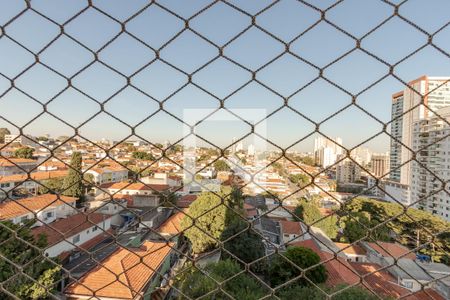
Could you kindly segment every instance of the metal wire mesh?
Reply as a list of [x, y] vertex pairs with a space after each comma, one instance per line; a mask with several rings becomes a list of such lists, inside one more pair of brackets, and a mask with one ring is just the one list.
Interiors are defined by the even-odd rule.
[[[41, 117], [51, 118], [55, 125], [70, 129], [73, 133], [54, 148], [43, 146], [50, 154], [41, 164], [54, 160], [79, 173], [63, 155], [64, 147], [76, 138], [105, 155], [85, 168], [79, 179], [102, 192], [107, 199], [101, 207], [111, 204], [121, 207], [133, 217], [144, 232], [170, 248], [178, 260], [167, 275], [151, 262], [152, 254], [161, 252], [162, 245], [146, 252], [127, 241], [127, 232], [103, 230], [105, 241], [85, 250], [67, 236], [68, 232], [86, 224], [99, 225], [92, 214], [101, 212], [101, 208], [90, 210], [75, 204], [62, 196], [63, 191], [55, 191], [33, 175], [37, 167], [27, 169], [3, 153], [1, 158], [27, 175], [17, 180], [14, 191], [19, 192], [22, 183], [31, 182], [55, 192], [55, 198], [46, 207], [61, 201], [84, 216], [83, 222], [64, 233], [53, 227], [51, 223], [41, 225], [62, 237], [82, 254], [77, 264], [64, 264], [44, 253], [48, 249], [18, 235], [23, 225], [14, 226], [0, 223], [4, 233], [0, 246], [17, 239], [35, 253], [30, 261], [11, 260], [9, 253], [0, 253], [0, 265], [9, 266], [13, 271], [0, 285], [1, 297], [20, 299], [10, 286], [23, 276], [48, 293], [46, 298], [63, 299], [65, 285], [77, 283], [88, 290], [88, 299], [102, 299], [101, 290], [117, 284], [126, 285], [133, 299], [141, 297], [156, 299], [162, 289], [156, 288], [143, 291], [136, 288], [137, 278], [128, 278], [126, 273], [140, 263], [166, 280], [166, 297], [192, 298], [184, 293], [176, 277], [194, 269], [210, 280], [212, 287], [199, 298], [208, 299], [240, 299], [227, 288], [227, 283], [241, 279], [241, 274], [247, 274], [262, 287], [264, 299], [281, 299], [280, 292], [302, 279], [328, 299], [356, 286], [363, 286], [376, 298], [385, 298], [368, 281], [395, 266], [414, 279], [400, 263], [400, 259], [428, 246], [448, 254], [448, 225], [442, 228], [430, 228], [425, 224], [419, 224], [423, 236], [421, 246], [416, 246], [416, 237], [400, 237], [411, 241], [407, 252], [397, 256], [386, 249], [393, 262], [363, 274], [356, 272], [341, 256], [344, 251], [363, 241], [370, 241], [383, 249], [384, 245], [373, 238], [379, 230], [402, 217], [416, 222], [407, 209], [439, 193], [447, 193], [447, 180], [434, 172], [420, 158], [422, 152], [448, 137], [448, 132], [413, 149], [392, 133], [388, 127], [408, 113], [423, 107], [445, 125], [450, 123], [424, 101], [428, 95], [446, 85], [447, 80], [424, 95], [395, 71], [400, 65], [425, 49], [432, 49], [449, 59], [449, 52], [434, 42], [435, 37], [447, 29], [450, 20], [436, 30], [430, 31], [402, 13], [402, 8], [412, 1], [374, 1], [390, 12], [362, 35], [356, 35], [329, 16], [349, 1], [330, 1], [329, 5], [304, 0], [292, 1], [313, 16], [313, 21], [286, 38], [269, 26], [261, 25], [260, 19], [273, 13], [283, 1], [262, 1], [248, 6], [239, 1], [216, 0], [192, 7], [192, 13], [187, 15], [177, 10], [177, 3], [164, 1], [144, 1], [124, 5], [134, 7], [127, 17], [119, 17], [109, 9], [111, 4], [97, 1], [79, 2], [73, 12], [62, 7], [64, 17], [40, 6], [40, 1], [24, 1], [20, 11], [1, 11], [0, 40], [16, 50], [19, 59], [13, 62], [17, 71], [0, 70], [1, 80], [5, 83], [0, 95], [0, 104], [9, 100], [12, 93], [20, 93], [29, 99], [28, 107], [15, 107], [14, 113], [33, 110], [22, 122], [10, 117], [12, 112], [0, 111], [1, 120], [19, 133], [16, 139], [6, 143], [0, 150], [5, 150], [23, 137], [39, 143], [28, 135], [30, 128], [38, 126]], [[410, 159], [397, 166], [391, 172], [411, 164], [433, 178], [436, 185], [432, 192], [423, 194], [418, 201], [406, 205], [391, 196], [401, 207], [400, 212], [389, 216], [376, 225], [363, 223], [349, 211], [345, 203], [376, 189], [390, 195], [381, 182], [390, 175], [374, 176], [375, 184], [362, 190], [344, 202], [316, 183], [316, 179], [330, 171], [342, 162], [350, 161], [370, 175], [370, 170], [355, 159], [351, 152], [379, 136], [386, 136], [410, 154]], [[252, 173], [241, 169], [250, 179], [236, 186], [242, 192], [251, 184], [264, 188], [254, 181], [256, 175], [272, 167], [293, 165], [309, 177], [309, 182], [282, 196], [266, 191], [276, 201], [273, 207], [262, 212], [256, 220], [249, 221], [232, 201], [235, 190], [230, 193], [214, 190], [195, 176], [224, 158], [234, 168], [241, 168], [233, 159], [231, 150], [248, 137], [256, 137], [274, 149], [268, 158], [269, 162]], [[307, 230], [293, 240], [312, 234], [317, 244], [331, 253], [318, 264], [302, 268], [284, 255], [285, 247], [278, 245], [256, 228], [263, 217], [281, 209], [294, 220], [301, 221], [285, 203], [310, 187], [316, 187], [324, 195], [339, 203], [338, 209], [305, 226]], [[317, 134], [335, 144], [333, 137], [322, 129], [327, 122], [351, 109], [355, 109], [381, 128], [353, 147], [342, 147], [345, 155], [325, 168], [312, 171], [293, 157], [291, 149]], [[194, 218], [170, 198], [185, 187], [180, 186], [166, 193], [140, 179], [162, 161], [183, 169], [188, 178], [217, 197], [217, 203]], [[145, 221], [145, 214], [139, 214], [117, 198], [137, 181], [163, 200], [146, 214], [161, 213], [157, 206], [166, 206], [190, 220], [189, 227], [169, 238]], [[420, 103], [385, 122], [359, 102], [360, 97], [387, 79], [395, 80], [422, 97]], [[373, 52], [363, 43], [392, 20], [407, 24], [427, 40], [395, 61]], [[324, 23], [349, 40], [352, 45], [325, 63], [315, 62], [294, 49], [296, 44]], [[204, 258], [193, 254], [183, 232], [194, 227], [216, 242], [216, 248], [208, 254], [220, 253], [239, 262], [242, 270], [224, 279], [215, 277], [198, 262]], [[348, 97], [349, 102], [318, 122], [301, 107], [292, 105], [296, 96], [321, 81]], [[329, 75], [331, 68], [356, 52], [379, 64], [386, 70], [356, 90]], [[253, 84], [281, 101], [263, 119], [251, 121], [228, 105], [234, 96]], [[367, 234], [338, 251], [317, 236], [314, 227], [325, 220], [333, 217], [338, 219], [347, 218], [357, 223]], [[313, 130], [283, 146], [273, 139], [258, 131], [258, 126], [285, 110], [307, 123]], [[199, 132], [203, 123], [218, 112], [226, 112], [248, 127], [248, 131], [224, 147]], [[174, 147], [192, 137], [216, 150], [217, 156], [199, 169], [187, 170], [185, 165], [173, 157]], [[310, 77], [286, 93], [260, 75], [272, 67], [281, 74], [284, 70], [273, 67], [288, 56], [291, 64], [301, 63]], [[174, 100], [187, 88], [194, 88], [209, 97], [212, 109], [191, 123], [172, 110]], [[133, 170], [113, 154], [132, 138], [143, 140], [160, 152], [151, 163]], [[241, 71], [249, 76], [225, 93], [196, 80], [196, 76], [219, 61], [226, 64], [237, 77]], [[248, 227], [239, 228], [224, 240], [220, 240], [196, 222], [200, 219], [225, 207], [228, 213], [247, 223]], [[89, 182], [83, 175], [110, 160], [131, 172], [128, 181], [113, 192], [98, 183]], [[224, 40], [213, 33], [224, 28], [213, 28], [209, 35], [195, 21], [219, 8], [247, 20], [245, 27], [228, 31]], [[259, 236], [269, 250], [257, 260], [247, 263], [226, 248], [226, 244], [247, 231]], [[161, 146], [149, 138], [147, 125], [163, 113], [187, 131], [170, 145]], [[338, 264], [340, 271], [359, 279], [338, 290], [329, 290], [311, 280], [307, 272], [332, 263]], [[280, 255], [297, 270], [297, 276], [274, 286], [257, 271], [258, 264], [271, 260]], [[119, 110], [113, 112], [107, 108], [122, 93], [130, 89], [144, 101], [142, 119], [132, 124]], [[87, 136], [97, 128], [88, 126], [101, 117], [113, 127], [126, 128], [128, 132], [112, 145], [102, 144]], [[42, 39], [40, 47], [31, 46], [13, 27], [31, 15], [38, 20], [35, 35], [46, 26], [52, 27], [53, 34]], [[163, 87], [166, 91], [160, 94], [156, 88], [148, 88], [152, 83], [140, 84], [136, 77], [155, 67], [155, 76], [162, 67], [185, 79]], [[76, 125], [72, 122], [70, 108], [62, 115], [52, 108], [68, 92], [75, 93], [80, 101], [77, 105], [88, 111], [92, 103], [96, 108]], [[260, 58], [257, 63], [233, 54], [253, 46], [246, 44], [246, 34], [260, 34], [280, 49], [273, 55], [264, 55], [264, 44], [252, 54]], [[62, 84], [44, 99], [33, 90], [24, 88], [24, 83], [33, 81], [32, 72], [38, 67], [55, 78], [48, 90], [59, 79]], [[60, 268], [61, 278], [50, 286], [32, 277], [26, 268], [40, 260]], [[194, 38], [199, 46], [210, 50], [209, 56], [198, 57], [195, 49], [189, 58], [169, 59], [166, 53], [173, 47], [188, 47], [180, 41], [186, 34]], [[83, 264], [98, 268], [116, 279], [93, 288], [76, 275]], [[434, 276], [425, 284], [419, 282], [420, 291], [403, 293], [399, 298], [411, 299], [419, 294], [428, 299], [439, 299], [428, 287], [448, 279], [449, 273], [438, 277]], [[105, 257], [119, 249], [137, 258], [119, 272], [110, 264], [105, 264]], [[117, 60], [109, 60], [105, 54], [112, 47], [121, 47], [120, 41], [125, 38], [141, 50], [135, 53], [127, 53]], [[86, 18], [92, 18], [99, 28], [91, 28], [96, 36], [94, 42], [70, 27], [86, 22]], [[13, 201], [31, 213], [36, 220], [40, 211], [33, 211], [2, 187], [5, 197], [4, 202]], [[155, 27], [146, 26], [143, 33], [136, 32], [132, 24], [144, 16], [149, 17]], [[172, 33], [158, 42], [150, 33], [159, 30], [157, 26], [173, 28]], [[63, 59], [71, 58], [70, 68], [62, 69], [52, 58]], [[162, 23], [152, 19], [152, 10], [163, 12], [167, 17]], [[71, 44], [73, 53], [60, 53], [63, 49], [58, 46], [62, 40]], [[144, 64], [126, 59], [132, 55], [148, 57]], [[93, 90], [86, 87], [80, 79], [100, 84]], [[233, 19], [225, 21], [225, 28], [232, 28]], [[430, 276], [429, 270], [416, 263], [417, 267]], [[102, 72], [92, 73], [93, 65]], [[223, 78], [224, 85], [233, 78]], [[148, 102], [154, 107], [147, 111]], [[177, 237], [184, 243], [174, 242]]]

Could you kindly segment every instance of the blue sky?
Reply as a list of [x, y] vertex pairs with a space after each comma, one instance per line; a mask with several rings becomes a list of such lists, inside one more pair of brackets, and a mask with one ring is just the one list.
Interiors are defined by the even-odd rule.
[[[58, 75], [40, 63], [27, 69], [35, 60], [34, 55], [3, 35], [0, 40], [0, 116], [23, 128], [25, 133], [60, 135], [73, 133], [73, 129], [48, 114], [28, 123], [43, 111], [44, 103], [49, 112], [75, 127], [98, 113], [102, 103], [105, 110], [131, 126], [136, 126], [136, 134], [153, 141], [178, 140], [183, 134], [183, 125], [168, 114], [158, 111], [163, 100], [163, 107], [177, 117], [183, 118], [183, 109], [213, 109], [219, 107], [221, 99], [227, 97], [223, 105], [230, 109], [266, 109], [268, 115], [284, 104], [284, 97], [289, 97], [288, 104], [312, 121], [306, 120], [286, 107], [266, 120], [267, 132], [258, 132], [285, 148], [315, 130], [315, 125], [351, 102], [351, 97], [321, 78], [296, 94], [292, 94], [319, 75], [317, 69], [286, 53], [265, 68], [258, 69], [285, 51], [285, 45], [254, 26], [228, 45], [228, 41], [251, 24], [251, 17], [220, 2], [192, 18], [200, 10], [212, 1], [202, 0], [160, 0], [156, 2], [189, 21], [189, 26], [216, 45], [223, 48], [223, 54], [250, 70], [258, 70], [256, 77], [263, 85], [253, 81], [231, 96], [234, 91], [251, 80], [251, 73], [220, 57], [193, 75], [191, 80], [208, 92], [189, 84], [171, 97], [172, 92], [187, 84], [188, 76], [155, 58], [156, 52], [140, 43], [136, 38], [159, 50], [160, 57], [185, 72], [190, 74], [219, 54], [216, 47], [188, 30], [166, 45], [168, 41], [184, 28], [184, 21], [156, 5], [152, 5], [133, 18], [149, 2], [142, 0], [125, 1], [113, 0], [92, 1], [96, 7], [123, 23], [129, 34], [123, 33], [109, 44], [104, 45], [121, 32], [120, 24], [91, 7], [75, 19], [69, 19], [87, 5], [86, 1], [32, 0], [31, 7], [56, 22], [52, 23], [30, 10], [11, 22], [11, 18], [25, 8], [25, 3], [15, 0], [2, 0], [0, 4], [0, 24], [9, 36], [38, 56], [40, 61], [63, 75]], [[282, 0], [256, 17], [256, 24], [285, 42], [291, 42], [289, 51], [321, 68], [355, 47], [355, 41], [325, 22], [320, 23], [297, 39], [293, 39], [321, 19], [319, 12], [295, 0]], [[361, 51], [357, 50], [324, 70], [323, 76], [351, 93], [359, 94], [355, 102], [383, 122], [389, 122], [391, 94], [404, 88], [402, 83], [392, 77], [388, 77], [364, 93], [359, 92], [388, 73], [388, 67]], [[362, 47], [390, 64], [394, 64], [427, 42], [427, 35], [396, 17], [362, 40]], [[395, 8], [378, 0], [346, 0], [326, 13], [326, 19], [359, 38], [393, 14]], [[381, 124], [356, 107], [351, 107], [319, 125], [320, 131], [329, 136], [342, 136], [345, 147], [352, 147], [381, 131]], [[450, 76], [450, 58], [428, 46], [396, 66], [394, 72], [406, 82], [423, 75]], [[450, 2], [443, 0], [411, 0], [400, 7], [399, 13], [432, 34], [449, 21]], [[130, 127], [103, 113], [78, 129], [80, 134], [95, 139], [105, 137], [118, 140], [131, 134]], [[197, 132], [221, 146], [229, 144], [233, 136], [240, 137], [249, 132], [249, 126], [237, 120], [233, 122], [208, 122], [199, 127]], [[251, 15], [257, 13], [273, 2], [266, 0], [232, 0], [228, 2]], [[450, 53], [450, 25], [434, 36], [433, 43]], [[386, 151], [389, 139], [385, 134], [366, 144], [376, 151]], [[94, 61], [94, 54], [83, 47], [98, 51], [98, 59], [119, 71], [122, 75], [96, 62], [77, 75], [79, 70]], [[322, 10], [336, 1], [308, 0]], [[312, 137], [294, 147], [301, 150], [311, 150]], [[63, 24], [65, 33], [80, 42], [82, 46], [61, 34], [58, 24]], [[67, 81], [63, 76], [70, 78], [73, 85], [83, 92], [67, 87]], [[18, 88], [4, 93], [10, 86], [10, 78]], [[0, 126], [18, 130], [1, 119]], [[19, 89], [35, 98], [37, 102], [24, 95]], [[46, 44], [56, 38], [55, 42], [43, 50]], [[123, 75], [130, 76], [130, 86]], [[251, 118], [249, 112], [241, 118]], [[275, 93], [262, 85], [270, 87]]]

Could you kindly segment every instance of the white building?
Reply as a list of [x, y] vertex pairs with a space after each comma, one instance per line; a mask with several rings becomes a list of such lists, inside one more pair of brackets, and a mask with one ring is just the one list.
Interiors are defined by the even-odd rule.
[[361, 179], [362, 170], [360, 166], [350, 159], [347, 158], [341, 161], [340, 161], [336, 167], [336, 181], [341, 184], [345, 184], [356, 183]]
[[254, 156], [255, 154], [255, 146], [252, 144], [251, 143], [248, 147], [247, 151], [247, 155], [250, 156]]
[[32, 229], [32, 234], [36, 237], [42, 235], [46, 236], [48, 245], [44, 252], [49, 257], [59, 257], [64, 258], [70, 255], [70, 251], [82, 249], [87, 250], [96, 244], [95, 241], [98, 237], [108, 238], [108, 233], [104, 233], [111, 229], [111, 216], [97, 213], [90, 213], [87, 215], [80, 213], [68, 217], [59, 219], [51, 224], [51, 226], [41, 226]]
[[398, 182], [390, 180], [386, 180], [388, 181], [383, 181], [381, 185], [384, 191], [384, 200], [395, 203], [397, 203], [401, 204], [405, 206], [409, 206], [411, 203], [411, 195], [410, 186], [405, 184], [402, 184]]
[[338, 137], [333, 141], [326, 138], [322, 136], [318, 136], [315, 140], [314, 149], [314, 155], [316, 164], [321, 166], [325, 168], [334, 164], [337, 160], [338, 156], [343, 154], [342, 139]]
[[15, 158], [4, 159], [0, 158], [0, 176], [6, 176], [18, 174], [24, 174], [25, 172], [29, 172], [35, 169], [38, 163], [36, 160], [29, 159]]
[[352, 151], [350, 155], [354, 160], [363, 166], [364, 166], [368, 165], [371, 160], [372, 152], [366, 147], [359, 146]]
[[[412, 162], [410, 183], [411, 189], [411, 200], [419, 209], [423, 209], [450, 221], [450, 197], [448, 193], [449, 187], [444, 185], [450, 180], [450, 127], [445, 121], [450, 121], [450, 106], [436, 111], [440, 117], [434, 116], [414, 122], [413, 131], [412, 148], [416, 154], [416, 160]], [[443, 186], [442, 181], [446, 190], [439, 191]]]
[[128, 179], [128, 171], [126, 168], [120, 167], [116, 167], [114, 168], [110, 167], [107, 167], [103, 168], [96, 168], [90, 169], [85, 172], [87, 174], [92, 174], [94, 183], [98, 185], [107, 183], [124, 181], [124, 180]]
[[58, 201], [57, 195], [46, 194], [42, 195], [18, 200], [4, 202], [0, 204], [0, 220], [4, 221], [8, 220], [16, 224], [23, 223], [34, 218], [36, 219], [36, 226], [40, 226], [43, 222], [47, 224], [52, 222], [59, 218], [64, 218], [74, 214], [78, 211], [75, 208], [77, 199], [72, 197], [60, 196]]
[[392, 135], [390, 146], [390, 170], [389, 177], [391, 181], [400, 182], [400, 174], [401, 156], [402, 146], [400, 142], [402, 141], [402, 124], [403, 102], [403, 92], [399, 92], [392, 96], [391, 123], [391, 137]]
[[[391, 125], [391, 132], [394, 137], [402, 142], [402, 144], [411, 149], [413, 144], [413, 131], [414, 123], [420, 120], [426, 119], [432, 116], [432, 112], [428, 109], [435, 111], [446, 106], [450, 106], [450, 77], [433, 77], [423, 76], [408, 83], [410, 87], [408, 87], [402, 92], [393, 95], [392, 110], [392, 118], [394, 121]], [[392, 170], [402, 165], [399, 170], [392, 172], [391, 179], [399, 182], [403, 184], [410, 184], [411, 172], [412, 163], [406, 163], [411, 160], [412, 156], [411, 152], [394, 140], [391, 140], [391, 170]], [[422, 102], [428, 106], [420, 105]]]
[[7, 144], [12, 142], [13, 143], [18, 143], [24, 146], [28, 146], [35, 147], [39, 146], [39, 144], [30, 139], [32, 138], [31, 136], [27, 136], [10, 134], [9, 135], [5, 135], [4, 139], [4, 143]]
[[389, 153], [383, 153], [381, 154], [372, 154], [370, 163], [371, 167], [371, 171], [372, 175], [378, 178], [380, 178], [388, 174], [389, 170]]

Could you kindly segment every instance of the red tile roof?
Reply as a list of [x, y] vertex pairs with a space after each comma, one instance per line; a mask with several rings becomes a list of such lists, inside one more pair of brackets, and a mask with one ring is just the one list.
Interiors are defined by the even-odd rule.
[[9, 166], [7, 167], [24, 164], [37, 163], [37, 161], [32, 159], [14, 158], [7, 158], [9, 159], [0, 158], [0, 167], [4, 167]]
[[48, 194], [44, 194], [39, 196], [31, 197], [13, 201], [4, 202], [0, 204], [0, 220], [11, 219], [17, 217], [22, 216], [31, 212], [36, 212], [46, 209], [44, 208], [55, 207], [69, 203], [73, 205], [77, 199], [72, 197], [62, 196], [58, 197], [57, 195]]
[[411, 291], [398, 285], [396, 279], [385, 270], [379, 270], [382, 268], [380, 265], [372, 263], [349, 263], [361, 276], [367, 275], [364, 279], [367, 284], [369, 285], [370, 289], [380, 296], [396, 298], [405, 297], [401, 299], [412, 300], [444, 300], [444, 298], [435, 291], [431, 289], [427, 289], [424, 291], [419, 291], [410, 295]]
[[69, 171], [65, 170], [60, 170], [58, 171], [46, 171], [44, 172], [42, 171], [30, 173], [29, 177], [28, 174], [18, 174], [7, 176], [0, 176], [0, 183], [9, 182], [24, 182], [30, 179], [30, 178], [37, 181], [47, 180], [48, 179], [65, 177]]
[[[32, 229], [32, 234], [37, 238], [40, 234], [44, 234], [47, 238], [48, 245], [54, 245], [79, 233], [89, 228], [101, 223], [104, 220], [111, 218], [111, 216], [97, 213], [90, 213], [86, 215], [79, 213], [80, 214], [73, 215], [42, 226], [36, 227]], [[99, 234], [104, 231], [99, 230]]]
[[408, 258], [414, 260], [416, 259], [416, 255], [410, 250], [404, 246], [396, 243], [381, 242], [373, 243], [371, 242], [366, 244], [370, 245], [369, 246], [380, 254], [385, 257], [404, 258]]
[[118, 299], [134, 299], [143, 294], [145, 287], [153, 277], [171, 251], [173, 243], [158, 243], [147, 241], [139, 248], [131, 249], [120, 248], [107, 258], [98, 266], [83, 276], [79, 281], [68, 286], [65, 292], [68, 297], [87, 296], [94, 296], [93, 290], [96, 297], [101, 297]]
[[186, 208], [190, 206], [197, 198], [197, 195], [191, 194], [187, 194], [189, 195], [184, 195], [178, 199], [177, 203], [177, 207], [180, 208]]
[[162, 234], [176, 235], [182, 231], [181, 226], [181, 222], [182, 218], [186, 215], [182, 212], [177, 212], [170, 217], [158, 228], [158, 232]]
[[285, 234], [298, 234], [298, 235], [302, 234], [301, 224], [300, 222], [288, 221], [281, 220], [280, 222], [282, 231]]
[[365, 281], [376, 294], [381, 296], [398, 298], [409, 293], [407, 289], [401, 287], [397, 284], [397, 280], [385, 270], [378, 271], [376, 270], [382, 269], [380, 265], [369, 263], [349, 263], [361, 276], [368, 275], [365, 277]]
[[328, 252], [321, 251], [317, 244], [311, 239], [308, 240], [292, 243], [293, 246], [299, 246], [309, 248], [316, 252], [320, 257], [322, 262], [326, 261], [324, 265], [328, 272], [328, 276], [326, 284], [333, 287], [340, 284], [344, 284], [353, 285], [359, 282], [360, 279], [356, 272], [348, 262], [344, 259], [340, 257], [334, 259], [334, 255]]
[[151, 191], [151, 192], [155, 191], [159, 192], [167, 190], [171, 187], [170, 186], [165, 184], [144, 184], [139, 182], [133, 183], [123, 182], [120, 182], [116, 183], [111, 183], [103, 184], [99, 187], [104, 189], [121, 190], [122, 192], [125, 190], [138, 190]]
[[345, 243], [336, 243], [334, 244], [342, 250], [343, 249], [345, 250], [341, 251], [346, 254], [353, 255], [366, 255], [366, 253], [365, 249], [358, 245], [356, 245]]

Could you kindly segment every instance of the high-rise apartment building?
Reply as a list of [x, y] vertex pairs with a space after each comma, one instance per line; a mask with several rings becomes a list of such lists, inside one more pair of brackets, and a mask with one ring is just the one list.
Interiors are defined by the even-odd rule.
[[391, 137], [392, 135], [390, 146], [390, 171], [389, 178], [393, 181], [400, 182], [400, 173], [401, 157], [401, 153], [402, 147], [400, 142], [402, 139], [402, 125], [403, 103], [403, 92], [399, 92], [392, 96], [392, 103], [391, 116], [392, 120], [391, 125]]
[[389, 155], [388, 153], [382, 154], [375, 154], [375, 153], [371, 155], [371, 171], [372, 175], [378, 178], [380, 178], [387, 174], [389, 171]]
[[362, 170], [360, 166], [352, 160], [348, 158], [343, 159], [345, 160], [340, 161], [336, 167], [336, 180], [338, 184], [348, 184], [357, 183], [361, 180]]
[[450, 77], [433, 77], [423, 76], [408, 83], [410, 85], [404, 91], [393, 95], [392, 108], [392, 117], [391, 132], [392, 136], [399, 140], [402, 144], [392, 139], [391, 144], [391, 180], [399, 182], [403, 184], [409, 184], [411, 176], [411, 163], [409, 163], [412, 158], [412, 152], [407, 149], [412, 149], [413, 127], [414, 122], [425, 119], [433, 115], [432, 111], [435, 111], [446, 106], [450, 106]]
[[413, 161], [411, 169], [411, 200], [417, 208], [428, 211], [445, 219], [450, 221], [450, 196], [448, 192], [448, 188], [444, 184], [450, 180], [450, 126], [446, 123], [450, 121], [450, 106], [441, 109], [437, 112], [439, 116], [433, 116], [415, 122], [413, 128], [413, 149], [416, 153], [416, 161]]
[[314, 155], [316, 164], [321, 166], [325, 168], [334, 164], [337, 160], [338, 156], [343, 154], [342, 139], [338, 137], [333, 141], [326, 138], [322, 136], [318, 136], [315, 140], [314, 149]]
[[[406, 195], [410, 198], [396, 199], [407, 205], [413, 204], [420, 208], [426, 209], [445, 217], [446, 213], [433, 208], [424, 201], [419, 205], [414, 204], [427, 192], [431, 190], [435, 183], [431, 184], [429, 177], [423, 175], [424, 171], [419, 168], [417, 163], [412, 159], [414, 151], [416, 154], [416, 159], [426, 160], [430, 168], [435, 166], [435, 162], [445, 159], [443, 156], [444, 151], [433, 152], [429, 151], [420, 151], [419, 143], [426, 143], [425, 138], [428, 138], [427, 128], [432, 128], [426, 124], [435, 122], [435, 117], [434, 112], [450, 105], [450, 77], [433, 77], [423, 76], [415, 80], [409, 82], [409, 86], [404, 91], [394, 94], [392, 98], [392, 112], [391, 133], [392, 137], [390, 151], [390, 182], [385, 183], [392, 191], [391, 195]], [[440, 158], [433, 159], [429, 158], [428, 155], [438, 155]], [[401, 191], [396, 191], [396, 182], [401, 187]], [[386, 196], [386, 200], [392, 200], [392, 199]], [[442, 199], [443, 203], [448, 200]], [[438, 169], [442, 166], [436, 166]]]

